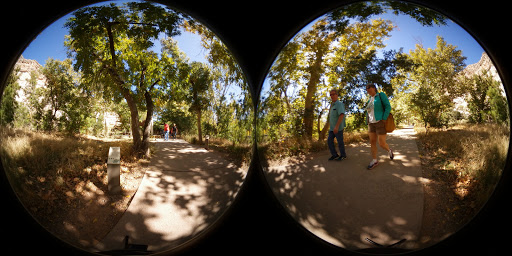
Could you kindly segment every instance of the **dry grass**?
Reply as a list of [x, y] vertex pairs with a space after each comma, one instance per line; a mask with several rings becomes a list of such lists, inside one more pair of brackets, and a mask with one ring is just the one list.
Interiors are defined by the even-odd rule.
[[492, 124], [488, 124], [474, 125], [467, 124], [455, 126], [447, 130], [434, 130], [427, 133], [421, 128], [417, 129], [421, 150], [422, 157], [428, 162], [432, 170], [450, 180], [455, 193], [462, 199], [469, 195], [477, 201], [477, 205], [482, 205], [490, 195], [499, 180], [506, 161], [509, 143], [510, 133], [509, 127]]
[[[136, 191], [145, 171], [142, 167], [143, 162], [135, 158], [130, 141], [107, 142], [82, 138], [62, 136], [58, 134], [35, 133], [29, 131], [0, 128], [0, 157], [12, 187], [25, 207], [40, 224], [59, 237], [77, 246], [91, 246], [97, 240], [101, 239], [117, 221], [126, 209], [132, 196]], [[118, 195], [108, 195], [106, 157], [111, 146], [121, 147], [121, 186], [124, 194]]]
[[[290, 157], [298, 157], [302, 158], [309, 154], [319, 152], [324, 150], [328, 150], [327, 141], [325, 140], [318, 141], [318, 140], [309, 141], [301, 138], [288, 138], [281, 141], [265, 143], [261, 145], [258, 145], [258, 150], [261, 156], [266, 159], [281, 160]], [[344, 141], [345, 145], [355, 144], [369, 141], [369, 136], [367, 131], [356, 131], [348, 132], [344, 131]]]
[[430, 181], [424, 184], [424, 209], [422, 226], [420, 234], [421, 240], [425, 246], [433, 245], [459, 230], [473, 218], [489, 198], [501, 176], [506, 161], [510, 134], [509, 128], [491, 124], [481, 125], [474, 125], [466, 124], [445, 129], [429, 130], [427, 134], [424, 128], [416, 128], [418, 138], [417, 143], [420, 154], [423, 176]]
[[0, 129], [0, 136], [2, 140], [0, 144], [2, 159], [12, 181], [16, 183], [24, 178], [40, 176], [50, 180], [54, 180], [56, 185], [60, 185], [59, 180], [68, 177], [76, 177], [91, 173], [91, 167], [99, 171], [106, 168], [105, 164], [108, 153], [109, 147], [116, 146], [121, 147], [121, 157], [123, 162], [128, 163], [133, 163], [138, 161], [133, 153], [131, 143], [126, 141], [120, 142], [105, 142], [79, 138], [69, 137], [63, 137], [57, 134], [35, 133], [27, 131], [7, 129]]

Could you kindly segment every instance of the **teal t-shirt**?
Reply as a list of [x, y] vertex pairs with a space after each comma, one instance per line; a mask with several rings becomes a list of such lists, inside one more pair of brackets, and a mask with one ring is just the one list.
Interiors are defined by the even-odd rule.
[[[329, 114], [330, 131], [334, 131], [334, 129], [339, 117], [339, 115], [344, 114], [345, 114], [345, 109], [344, 105], [341, 101], [337, 100], [337, 101], [331, 104], [331, 106]], [[344, 129], [345, 125], [345, 120], [346, 116], [344, 116], [342, 121], [338, 129], [338, 131], [340, 131]]]

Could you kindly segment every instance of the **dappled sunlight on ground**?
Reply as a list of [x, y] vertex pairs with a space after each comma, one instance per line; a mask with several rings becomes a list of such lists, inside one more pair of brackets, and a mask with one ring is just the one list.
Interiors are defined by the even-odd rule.
[[149, 168], [130, 206], [114, 229], [96, 246], [97, 250], [104, 251], [122, 248], [121, 240], [127, 235], [131, 236], [129, 240], [136, 244], [147, 244], [150, 251], [159, 251], [171, 249], [193, 238], [215, 222], [231, 204], [244, 180], [247, 170], [239, 167], [225, 159], [222, 155], [188, 143], [182, 140], [171, 140], [167, 142], [155, 142], [156, 152], [149, 164]]
[[366, 170], [366, 166], [371, 159], [369, 145], [365, 143], [346, 146], [347, 158], [340, 162], [327, 160], [330, 155], [328, 151], [320, 152], [304, 161], [271, 165], [265, 168], [266, 178], [275, 195], [291, 216], [316, 236], [332, 244], [351, 250], [370, 248], [374, 246], [365, 239], [368, 238], [383, 245], [390, 245], [404, 239], [408, 240], [396, 246], [403, 249], [420, 249], [419, 235], [423, 210], [423, 190], [422, 183], [428, 181], [421, 177], [421, 167], [414, 136], [414, 129], [396, 130], [388, 136], [388, 143], [395, 152], [395, 158], [392, 162], [385, 152], [379, 149], [379, 157], [380, 165], [370, 171]]

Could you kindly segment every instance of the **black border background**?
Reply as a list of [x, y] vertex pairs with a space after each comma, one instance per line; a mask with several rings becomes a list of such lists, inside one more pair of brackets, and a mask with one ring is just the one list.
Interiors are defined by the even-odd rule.
[[[266, 72], [283, 45], [305, 25], [317, 17], [335, 8], [354, 1], [315, 0], [297, 4], [301, 1], [264, 0], [241, 2], [220, 0], [216, 1], [170, 0], [160, 1], [185, 12], [204, 23], [220, 36], [234, 54], [244, 70], [254, 93], [259, 92]], [[312, 235], [292, 220], [275, 199], [267, 186], [256, 154], [245, 183], [230, 210], [207, 232], [172, 252], [181, 255], [202, 255], [206, 254], [225, 255], [257, 254], [272, 255], [350, 255], [354, 254], [326, 243]], [[509, 103], [512, 90], [510, 73], [512, 66], [509, 34], [511, 22], [507, 2], [493, 0], [474, 2], [469, 1], [423, 0], [413, 2], [422, 4], [446, 15], [463, 27], [479, 41], [496, 65], [507, 89]], [[413, 252], [414, 255], [436, 255], [442, 253], [467, 253], [491, 255], [502, 254], [509, 250], [512, 237], [509, 230], [512, 226], [510, 207], [511, 184], [509, 171], [505, 171], [498, 187], [493, 196], [479, 214], [459, 232], [433, 247]], [[18, 56], [36, 35], [55, 20], [78, 8], [98, 1], [75, 0], [59, 1], [18, 1], [4, 2], [0, 10], [2, 47], [0, 62], [0, 81], [2, 85]], [[0, 255], [76, 255], [85, 253], [68, 246], [50, 235], [27, 214], [13, 193], [3, 171], [0, 169], [0, 196], [1, 222]], [[511, 162], [509, 157], [506, 170], [510, 169]]]

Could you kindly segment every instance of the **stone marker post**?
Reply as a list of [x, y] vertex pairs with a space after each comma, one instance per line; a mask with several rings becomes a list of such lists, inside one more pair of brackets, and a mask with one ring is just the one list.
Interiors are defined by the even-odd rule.
[[107, 165], [108, 187], [109, 192], [113, 194], [117, 194], [121, 192], [120, 181], [120, 147], [110, 147], [109, 149]]
[[206, 144], [206, 149], [209, 150], [209, 135], [207, 135], [205, 136]]

